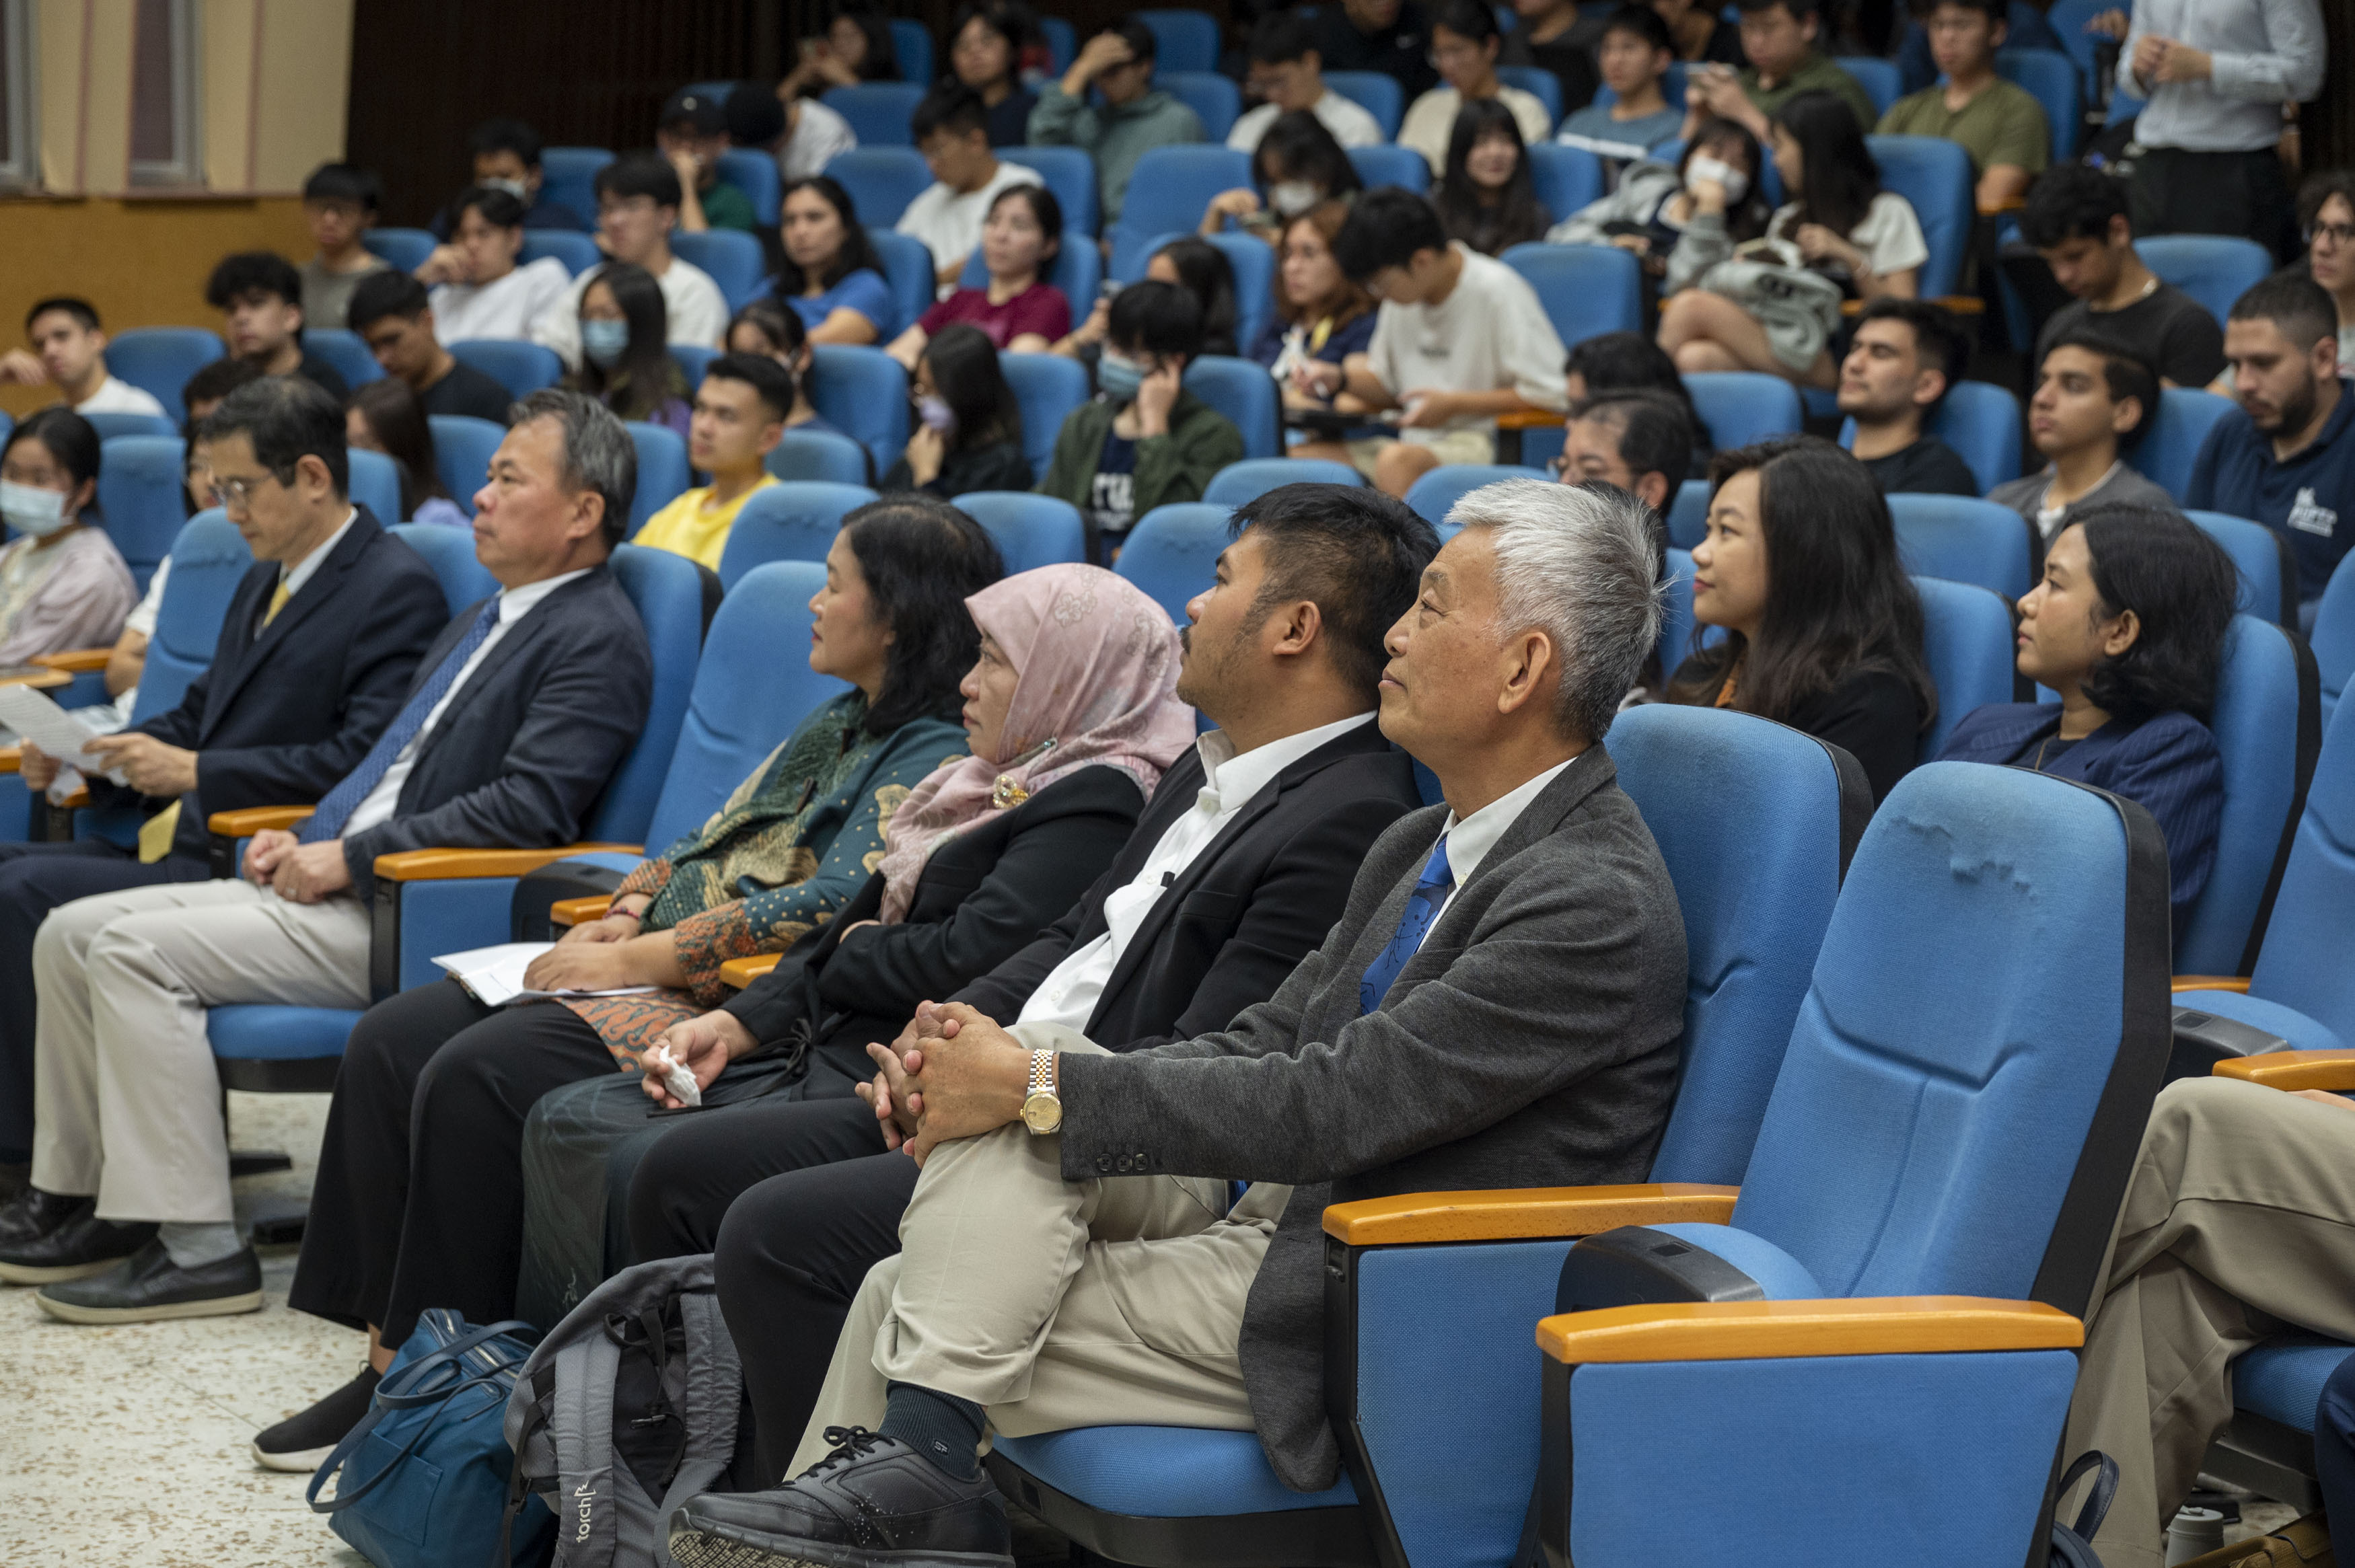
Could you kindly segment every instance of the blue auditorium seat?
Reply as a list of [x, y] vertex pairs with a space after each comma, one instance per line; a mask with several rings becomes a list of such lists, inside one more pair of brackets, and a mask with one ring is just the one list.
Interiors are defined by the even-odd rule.
[[410, 228], [380, 228], [367, 229], [361, 237], [363, 248], [402, 272], [414, 272], [428, 260], [438, 243], [431, 230]]
[[767, 471], [783, 481], [819, 481], [852, 484], [866, 484], [870, 477], [869, 458], [860, 444], [835, 432], [789, 428], [765, 461]]
[[527, 265], [545, 257], [559, 260], [574, 277], [601, 264], [605, 258], [591, 236], [570, 229], [539, 228], [527, 230], [517, 259], [518, 264]]
[[1673, 675], [1679, 663], [1694, 651], [1692, 607], [1693, 565], [1689, 550], [1671, 546], [1667, 552], [1667, 592], [1664, 598], [1661, 629], [1656, 646], [1663, 681]]
[[895, 17], [890, 23], [895, 56], [899, 66], [900, 81], [920, 85], [929, 85], [933, 79], [934, 50], [931, 32], [922, 22]]
[[1404, 111], [1403, 92], [1398, 79], [1383, 71], [1325, 70], [1322, 78], [1328, 88], [1364, 108], [1376, 120], [1386, 142], [1395, 141]]
[[2019, 404], [2009, 390], [1987, 381], [1964, 380], [1954, 385], [1924, 424], [1925, 432], [1948, 443], [1970, 468], [1983, 493], [2019, 476], [2022, 470], [2021, 418]]
[[1231, 420], [1241, 434], [1246, 458], [1270, 458], [1281, 455], [1280, 400], [1273, 380], [1265, 368], [1253, 361], [1225, 355], [1202, 355], [1188, 363], [1183, 374], [1183, 388]]
[[1780, 376], [1751, 372], [1689, 373], [1681, 377], [1715, 450], [1733, 450], [1775, 437], [1800, 433], [1804, 428], [1803, 412], [1796, 387]]
[[101, 411], [83, 416], [102, 442], [115, 438], [134, 436], [176, 439], [181, 434], [180, 427], [167, 417], [134, 413]]
[[1131, 528], [1114, 567], [1114, 571], [1164, 607], [1177, 624], [1187, 623], [1186, 604], [1212, 585], [1216, 560], [1230, 540], [1231, 508], [1201, 503], [1164, 504], [1150, 511]]
[[[1869, 135], [1867, 146], [1881, 168], [1882, 186], [1905, 197], [1914, 209], [1929, 251], [1929, 259], [1920, 270], [1918, 292], [1930, 300], [1957, 293], [1976, 221], [1976, 199], [1968, 154], [1956, 143], [1934, 137]], [[1893, 79], [1895, 66], [1881, 62]]]
[[[434, 573], [454, 618], [458, 613], [500, 591], [500, 584], [479, 561], [471, 530], [462, 530], [439, 524], [392, 524], [390, 531], [423, 557]], [[180, 568], [176, 556], [173, 569], [176, 577]]]
[[475, 511], [474, 497], [487, 482], [489, 467], [507, 431], [495, 421], [471, 416], [429, 415], [438, 476], [456, 504], [471, 518]]
[[105, 351], [109, 370], [113, 376], [151, 394], [170, 412], [183, 408], [182, 391], [188, 378], [198, 369], [226, 355], [220, 336], [208, 330], [191, 327], [152, 327], [133, 329], [110, 336]]
[[954, 503], [986, 530], [997, 545], [1007, 576], [1050, 565], [1086, 563], [1087, 556], [1084, 524], [1078, 510], [1063, 500], [1026, 492], [979, 491], [964, 493]]
[[1549, 142], [1529, 146], [1527, 151], [1538, 198], [1557, 224], [1566, 219], [1603, 196], [1604, 179], [1601, 161], [1592, 151]]
[[868, 449], [878, 474], [886, 472], [900, 455], [910, 431], [907, 376], [898, 363], [876, 347], [822, 344], [814, 346], [812, 368], [806, 382], [808, 394], [819, 415]]
[[668, 355], [680, 367], [690, 394], [699, 386], [711, 362], [719, 356], [722, 351], [716, 347], [682, 344], [666, 344]]
[[643, 421], [624, 422], [635, 446], [637, 457], [636, 483], [625, 535], [634, 535], [651, 516], [692, 486], [693, 481], [685, 441], [669, 428]]
[[1157, 67], [1180, 71], [1210, 72], [1218, 70], [1220, 43], [1219, 23], [1205, 11], [1190, 9], [1146, 9], [1130, 13], [1155, 32]]
[[1902, 493], [1887, 496], [1901, 555], [1908, 572], [1974, 584], [2003, 598], [2008, 605], [2028, 592], [2031, 586], [2032, 525], [2008, 506], [1969, 497]]
[[1245, 232], [1229, 231], [1209, 237], [1209, 242], [1225, 256], [1232, 271], [1238, 309], [1237, 339], [1239, 346], [1246, 351], [1257, 343], [1273, 311], [1276, 284], [1276, 254], [1274, 249], [1257, 237]]
[[1222, 143], [1241, 113], [1240, 91], [1233, 80], [1216, 72], [1175, 71], [1156, 69], [1153, 83], [1193, 110], [1202, 123], [1206, 140]]
[[1550, 130], [1562, 120], [1563, 101], [1561, 80], [1551, 70], [1533, 66], [1501, 65], [1495, 68], [1501, 84], [1531, 93], [1539, 99], [1547, 111]]
[[823, 95], [823, 101], [848, 122], [859, 147], [912, 146], [911, 125], [912, 113], [927, 91], [926, 86], [908, 83], [871, 82], [829, 89]]
[[780, 222], [783, 184], [776, 159], [764, 152], [747, 148], [731, 148], [721, 154], [719, 164], [719, 178], [741, 190], [751, 201], [757, 220], [765, 228], [774, 228]]
[[1184, 144], [1151, 148], [1139, 158], [1125, 193], [1121, 218], [1107, 233], [1114, 246], [1108, 275], [1126, 279], [1136, 276], [1124, 258], [1150, 237], [1169, 233], [1195, 233], [1210, 198], [1227, 190], [1252, 185], [1250, 158], [1242, 153], [1222, 145]]
[[597, 207], [593, 181], [599, 171], [614, 161], [615, 154], [605, 148], [572, 146], [551, 146], [543, 148], [541, 164], [543, 181], [540, 197], [548, 203], [565, 207], [592, 227]]
[[[1875, 57], [1834, 56], [1834, 63], [1856, 79], [1872, 101], [1877, 116], [1884, 114], [1903, 93], [1900, 71], [1893, 61]], [[1859, 128], [1870, 132], [1870, 125]]]
[[383, 453], [354, 448], [347, 451], [349, 468], [348, 500], [368, 506], [381, 524], [404, 521], [400, 471], [392, 459]]
[[2211, 511], [2189, 510], [2185, 514], [2221, 546], [2235, 565], [2241, 585], [2238, 609], [2294, 630], [2297, 627], [2296, 574], [2286, 537], [2254, 522]]
[[454, 358], [493, 377], [518, 400], [537, 390], [556, 386], [561, 379], [565, 369], [559, 356], [542, 344], [517, 339], [477, 339], [455, 341], [445, 345]]
[[920, 154], [908, 146], [861, 146], [838, 154], [826, 164], [825, 174], [837, 181], [852, 199], [854, 215], [860, 223], [873, 228], [888, 228], [897, 222], [912, 199], [933, 183], [929, 168]]
[[[1003, 161], [1036, 170], [1061, 208], [1065, 228], [1093, 237], [1099, 228], [1099, 197], [1093, 160], [1088, 153], [1076, 147], [1052, 145], [1027, 146], [997, 148], [997, 154]], [[1075, 296], [1073, 302], [1076, 312], [1080, 302]]]
[[709, 275], [719, 289], [731, 313], [767, 294], [767, 265], [760, 241], [751, 235], [737, 229], [715, 228], [700, 232], [675, 231], [670, 238], [675, 255]]
[[1428, 191], [1433, 181], [1433, 170], [1421, 153], [1412, 148], [1388, 143], [1347, 148], [1347, 156], [1365, 185], [1369, 189], [1378, 186], [1396, 186], [1420, 195]]
[[305, 328], [301, 335], [304, 348], [329, 365], [353, 388], [378, 379], [385, 374], [359, 335], [346, 329]]
[[1077, 48], [1075, 32], [1071, 23], [1061, 17], [1047, 16], [1039, 17], [1039, 29], [1049, 47], [1050, 73], [1058, 77], [1066, 72], [1076, 55]]
[[2139, 440], [2124, 456], [2128, 464], [2169, 493], [2179, 504], [2184, 502], [2198, 455], [2216, 423], [2237, 407], [2233, 400], [2197, 389], [2167, 387], [2160, 391], [2159, 408]]
[[1497, 258], [1529, 282], [1566, 349], [1602, 333], [1641, 330], [1640, 268], [1632, 253], [1615, 247], [1561, 245], [1540, 241], [1513, 246]]
[[2355, 571], [2343, 558], [2323, 594], [2310, 637], [2311, 649], [2318, 662], [2322, 721], [2327, 726], [2355, 668]]
[[1092, 397], [1086, 368], [1075, 359], [1050, 354], [1007, 354], [1000, 355], [1000, 366], [1019, 404], [1023, 430], [1023, 449], [1036, 482], [1045, 477], [1064, 420]]
[[2051, 139], [2051, 154], [2056, 161], [2073, 160], [2083, 125], [2083, 84], [2074, 63], [2067, 54], [2046, 48], [2008, 48], [1998, 49], [1995, 59], [1997, 73], [2035, 97], [2045, 112]]
[[1921, 738], [1917, 755], [1922, 763], [1934, 759], [1960, 721], [1979, 705], [2013, 702], [2016, 688], [2015, 634], [2009, 606], [2002, 598], [1972, 584], [1918, 575], [1912, 578], [1924, 611], [1924, 658], [1937, 692], [1937, 715]]
[[730, 589], [753, 568], [779, 561], [805, 561], [823, 565], [845, 514], [876, 499], [876, 492], [863, 485], [813, 482], [795, 482], [762, 486], [744, 502], [730, 532], [718, 570], [724, 588]]
[[1437, 528], [1444, 525], [1450, 511], [1468, 493], [1492, 483], [1517, 479], [1549, 480], [1545, 471], [1516, 465], [1490, 464], [1445, 464], [1428, 471], [1412, 483], [1405, 499], [1407, 506]]
[[2221, 235], [2180, 234], [2137, 237], [2136, 253], [2159, 280], [2192, 296], [2222, 323], [2228, 316], [2232, 305], [2246, 290], [2268, 277], [2275, 270], [2271, 251], [2253, 239]]
[[935, 302], [937, 288], [935, 263], [928, 247], [914, 237], [870, 225], [868, 235], [883, 265], [883, 273], [893, 302], [893, 320], [882, 325], [878, 344], [887, 344], [911, 324]]
[[1362, 483], [1361, 476], [1349, 465], [1326, 460], [1278, 458], [1242, 461], [1227, 466], [1215, 474], [1202, 494], [1204, 503], [1231, 508], [1240, 506], [1276, 488], [1300, 482], [1331, 483], [1355, 487]]
[[1689, 479], [1680, 485], [1665, 521], [1670, 545], [1689, 551], [1706, 536], [1707, 515], [1711, 489], [1707, 479]]
[[144, 594], [158, 562], [166, 556], [186, 520], [183, 486], [186, 448], [180, 438], [165, 435], [130, 435], [111, 437], [102, 442], [97, 493], [102, 528], [130, 568], [140, 592]]

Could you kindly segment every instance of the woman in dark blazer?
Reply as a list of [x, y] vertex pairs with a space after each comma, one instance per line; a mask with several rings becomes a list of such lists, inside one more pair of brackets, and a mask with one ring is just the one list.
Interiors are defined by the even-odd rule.
[[1987, 705], [1965, 716], [1940, 753], [1940, 759], [2019, 766], [2096, 786], [2138, 802], [2159, 822], [2169, 853], [2172, 909], [2179, 925], [2211, 873], [2222, 793], [2222, 758], [2207, 725], [2237, 589], [2236, 571], [2220, 546], [2175, 511], [2114, 503], [2089, 509], [2058, 536], [2046, 554], [2044, 579], [2019, 601], [2019, 672], [2060, 694], [2060, 704]]
[[1936, 694], [1923, 658], [1923, 610], [1899, 561], [1888, 504], [1862, 463], [1828, 440], [1798, 436], [1723, 452], [1714, 460], [1707, 537], [1694, 548], [1693, 616], [1696, 625], [1721, 628], [1723, 640], [1686, 658], [1668, 681], [1668, 702], [1733, 708], [1779, 721], [1849, 751], [1863, 767], [1877, 803], [1913, 764], [1920, 734], [1935, 714]]

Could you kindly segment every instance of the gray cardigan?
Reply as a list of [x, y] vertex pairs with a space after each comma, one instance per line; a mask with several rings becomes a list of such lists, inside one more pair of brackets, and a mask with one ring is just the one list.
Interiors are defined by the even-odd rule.
[[[1612, 241], [1605, 226], [1616, 223], [1649, 225], [1663, 204], [1682, 190], [1681, 177], [1673, 164], [1647, 160], [1631, 164], [1622, 172], [1616, 189], [1556, 225], [1544, 238], [1553, 244], [1609, 245]], [[1734, 247], [1723, 215], [1696, 213], [1666, 259], [1667, 271], [1657, 291], [1663, 299], [1697, 282], [1709, 267], [1733, 255]]]
[[1674, 1095], [1688, 977], [1679, 906], [1655, 842], [1599, 744], [1567, 767], [1518, 816], [1454, 897], [1375, 1012], [1360, 1015], [1360, 977], [1390, 940], [1447, 813], [1438, 806], [1404, 816], [1369, 851], [1339, 921], [1268, 1001], [1247, 1009], [1223, 1032], [1122, 1055], [1061, 1057], [1062, 1160], [1066, 1180], [1091, 1180], [1124, 1158], [1138, 1172], [1242, 1179], [1295, 1185], [1249, 1297], [1239, 1351], [1257, 1432], [1277, 1475], [1296, 1490], [1332, 1485], [1339, 1457], [1322, 1400], [1323, 1211], [1331, 1202], [1418, 1192], [1645, 1181]]

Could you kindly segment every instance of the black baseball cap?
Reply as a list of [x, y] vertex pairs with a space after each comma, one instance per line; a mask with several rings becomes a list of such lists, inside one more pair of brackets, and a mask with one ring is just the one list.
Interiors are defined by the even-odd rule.
[[725, 108], [721, 98], [690, 86], [677, 90], [665, 103], [657, 121], [658, 129], [667, 130], [684, 124], [701, 135], [718, 135], [728, 130]]

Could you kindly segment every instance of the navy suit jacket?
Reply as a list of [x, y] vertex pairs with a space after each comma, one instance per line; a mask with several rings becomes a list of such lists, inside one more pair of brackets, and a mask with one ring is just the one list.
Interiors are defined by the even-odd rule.
[[[374, 860], [381, 854], [425, 847], [550, 847], [573, 842], [645, 720], [651, 700], [652, 658], [643, 622], [609, 566], [602, 564], [550, 593], [497, 641], [422, 740], [391, 819], [342, 840], [355, 888], [372, 894]], [[452, 620], [418, 663], [411, 692], [422, 686], [482, 612], [479, 601]]]
[[[448, 607], [434, 573], [418, 554], [389, 533], [364, 507], [319, 567], [265, 629], [257, 627], [280, 578], [280, 564], [261, 561], [242, 578], [230, 601], [209, 666], [191, 682], [179, 704], [135, 726], [134, 731], [198, 754], [197, 787], [184, 797], [173, 853], [203, 858], [208, 852], [207, 821], [212, 812], [317, 800], [360, 761], [400, 707], [422, 654], [448, 617]], [[133, 792], [95, 778], [90, 782], [94, 804], [134, 800]]]
[[[2178, 927], [2209, 878], [2213, 864], [2223, 785], [2220, 753], [2207, 726], [2184, 712], [2169, 710], [2131, 726], [2113, 719], [2062, 754], [2041, 771], [2114, 792], [2144, 806], [2161, 828], [2169, 855], [2172, 909]], [[1985, 705], [1966, 716], [1950, 736], [1937, 759], [2003, 764], [2032, 762], [2036, 746], [2056, 733], [2062, 710], [2056, 705]]]

